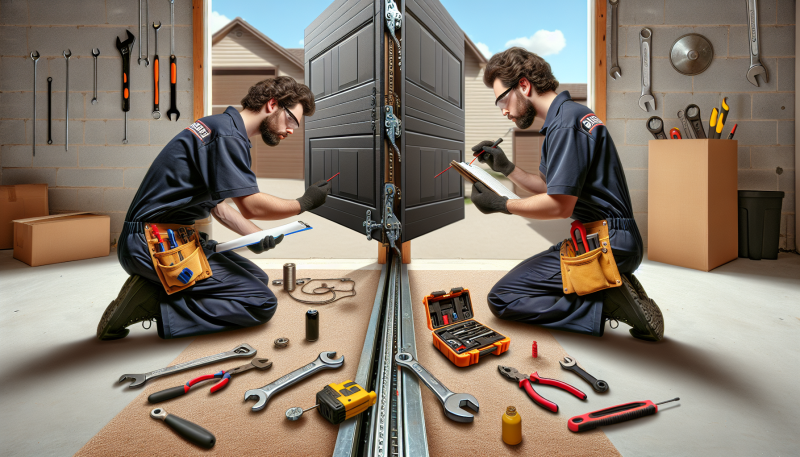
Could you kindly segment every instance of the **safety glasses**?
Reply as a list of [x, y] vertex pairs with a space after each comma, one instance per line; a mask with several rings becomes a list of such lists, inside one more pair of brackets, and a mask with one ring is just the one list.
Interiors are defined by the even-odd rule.
[[499, 109], [503, 110], [507, 109], [510, 99], [510, 94], [513, 89], [516, 88], [519, 82], [517, 82], [497, 97], [495, 104]]
[[299, 123], [297, 119], [287, 107], [283, 106], [282, 106], [286, 114], [286, 123], [287, 129], [298, 129], [299, 127]]

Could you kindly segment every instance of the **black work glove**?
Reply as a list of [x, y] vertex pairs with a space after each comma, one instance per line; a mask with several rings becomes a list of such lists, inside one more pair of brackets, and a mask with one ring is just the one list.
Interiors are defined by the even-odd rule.
[[276, 238], [272, 236], [267, 236], [257, 243], [246, 246], [249, 250], [256, 254], [260, 254], [274, 248], [283, 240], [284, 236], [283, 234]]
[[480, 182], [475, 182], [472, 189], [471, 200], [479, 210], [484, 214], [489, 214], [497, 212], [501, 212], [507, 214], [511, 214], [507, 209], [507, 203], [508, 197], [500, 196]]
[[324, 204], [326, 200], [326, 197], [331, 188], [331, 183], [322, 180], [313, 184], [307, 188], [303, 196], [297, 199], [301, 207], [301, 213], [307, 211], [312, 210]]
[[206, 249], [213, 251], [211, 252], [216, 252], [216, 247], [218, 242], [214, 240], [210, 240], [208, 234], [203, 232], [198, 232], [201, 246]]
[[[515, 166], [513, 162], [509, 161], [502, 149], [498, 147], [491, 148], [493, 141], [482, 141], [482, 142], [472, 147], [473, 155], [474, 157], [478, 157], [479, 162], [488, 164], [490, 168], [494, 171], [501, 173], [506, 176], [514, 172]], [[480, 154], [482, 150], [486, 151], [482, 154]]]

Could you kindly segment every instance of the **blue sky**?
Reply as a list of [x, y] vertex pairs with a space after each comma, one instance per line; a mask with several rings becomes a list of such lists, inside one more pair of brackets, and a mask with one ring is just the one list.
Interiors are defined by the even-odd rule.
[[[514, 45], [522, 46], [542, 56], [550, 63], [556, 77], [562, 83], [587, 83], [587, 0], [561, 0], [557, 2], [550, 0], [440, 0], [459, 25], [476, 45], [488, 56]], [[216, 31], [238, 15], [281, 45], [288, 48], [302, 47], [304, 29], [330, 4], [331, 0], [297, 0], [290, 2], [283, 0], [217, 0], [212, 3], [211, 31]]]

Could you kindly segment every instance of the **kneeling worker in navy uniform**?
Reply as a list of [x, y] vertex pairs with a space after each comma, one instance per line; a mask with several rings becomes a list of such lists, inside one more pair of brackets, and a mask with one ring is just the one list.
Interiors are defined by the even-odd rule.
[[[311, 186], [297, 200], [286, 200], [259, 192], [256, 176], [251, 169], [250, 142], [248, 138], [259, 133], [267, 145], [276, 146], [297, 128], [302, 117], [312, 115], [315, 110], [314, 98], [309, 88], [289, 77], [281, 76], [262, 81], [253, 86], [241, 103], [244, 109], [240, 112], [230, 106], [221, 114], [201, 118], [185, 129], [169, 142], [155, 159], [143, 180], [126, 216], [117, 251], [120, 264], [130, 277], [123, 286], [118, 297], [108, 306], [97, 327], [97, 335], [101, 340], [124, 338], [130, 331], [125, 328], [135, 323], [155, 320], [159, 337], [166, 338], [193, 336], [263, 324], [275, 314], [277, 299], [268, 287], [268, 276], [253, 263], [233, 251], [215, 252], [216, 242], [201, 234], [203, 247], [212, 275], [183, 290], [168, 295], [156, 272], [144, 231], [151, 223], [190, 225], [211, 215], [222, 225], [243, 236], [262, 230], [248, 219], [277, 220], [292, 217], [323, 205], [331, 185], [322, 181]], [[282, 239], [269, 236], [248, 248], [257, 254], [275, 247]], [[224, 199], [232, 199], [239, 211], [226, 204]]]
[[495, 91], [497, 108], [521, 129], [528, 129], [537, 115], [546, 117], [541, 132], [544, 136], [538, 174], [526, 172], [511, 162], [500, 148], [491, 148], [492, 141], [484, 141], [472, 148], [475, 156], [484, 150], [478, 159], [535, 195], [519, 200], [499, 196], [480, 183], [474, 184], [471, 199], [479, 210], [485, 214], [497, 212], [544, 220], [570, 218], [584, 222], [607, 221], [612, 252], [622, 279], [622, 285], [580, 296], [564, 293], [560, 263], [560, 243], [524, 261], [512, 270], [494, 286], [488, 297], [490, 309], [500, 318], [540, 325], [544, 327], [602, 336], [606, 320], [622, 321], [631, 326], [630, 333], [637, 338], [654, 341], [663, 338], [663, 317], [656, 303], [648, 297], [633, 273], [641, 263], [643, 256], [643, 242], [633, 216], [630, 197], [623, 168], [608, 130], [590, 109], [571, 100], [568, 92], [555, 93], [558, 83], [544, 59], [522, 48], [511, 48], [492, 57], [485, 69], [484, 83]]

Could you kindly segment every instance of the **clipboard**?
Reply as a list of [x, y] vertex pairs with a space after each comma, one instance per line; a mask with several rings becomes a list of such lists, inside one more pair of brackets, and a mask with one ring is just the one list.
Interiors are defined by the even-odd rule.
[[470, 165], [464, 162], [457, 162], [455, 160], [451, 161], [451, 165], [455, 171], [456, 171], [468, 181], [472, 183], [480, 182], [500, 196], [504, 196], [510, 199], [521, 199], [503, 184], [480, 167]]

